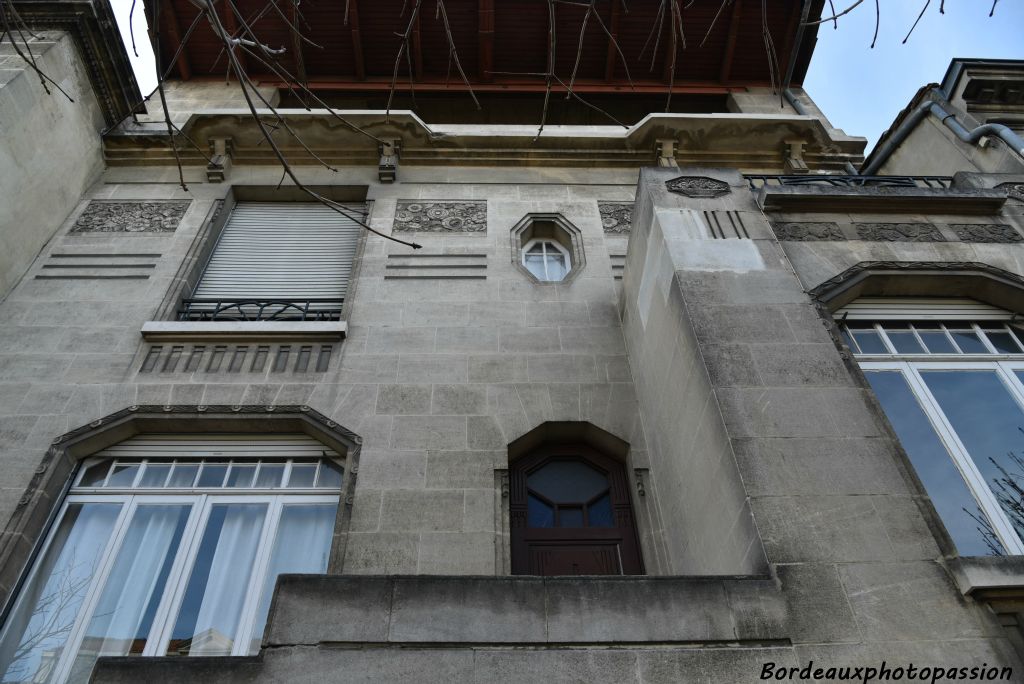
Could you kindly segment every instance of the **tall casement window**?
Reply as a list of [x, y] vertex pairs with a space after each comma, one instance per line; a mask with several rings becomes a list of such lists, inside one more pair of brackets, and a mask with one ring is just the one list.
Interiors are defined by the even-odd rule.
[[644, 574], [625, 472], [622, 464], [583, 445], [549, 445], [518, 459], [510, 466], [510, 487], [512, 570], [514, 574], [547, 575], [611, 575]]
[[969, 300], [889, 299], [861, 298], [837, 312], [843, 336], [855, 355], [961, 555], [966, 556], [1024, 554], [1024, 337], [1010, 312]]
[[[181, 320], [339, 320], [362, 230], [358, 223], [318, 203], [292, 202], [242, 202], [236, 203], [191, 296], [183, 299], [178, 315]], [[365, 215], [365, 204], [346, 204], [354, 217]]]
[[101, 452], [84, 462], [14, 603], [0, 635], [0, 682], [86, 683], [99, 656], [219, 656], [252, 654], [259, 650], [275, 580], [280, 573], [325, 573], [344, 474], [334, 452], [306, 435], [233, 436], [146, 435], [134, 437]]

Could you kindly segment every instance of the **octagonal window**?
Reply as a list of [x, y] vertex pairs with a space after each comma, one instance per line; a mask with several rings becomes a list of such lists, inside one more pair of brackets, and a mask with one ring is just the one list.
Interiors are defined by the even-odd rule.
[[557, 214], [535, 214], [527, 214], [512, 230], [512, 262], [534, 281], [542, 284], [557, 283], [572, 280], [585, 264], [580, 230]]
[[549, 282], [555, 282], [564, 280], [570, 269], [571, 261], [570, 255], [566, 249], [554, 241], [545, 239], [530, 240], [523, 252], [523, 266], [540, 281]]

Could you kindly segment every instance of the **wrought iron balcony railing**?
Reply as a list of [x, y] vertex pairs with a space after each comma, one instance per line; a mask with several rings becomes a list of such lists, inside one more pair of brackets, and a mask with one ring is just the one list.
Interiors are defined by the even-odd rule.
[[804, 186], [811, 185], [858, 188], [867, 187], [900, 187], [946, 189], [952, 186], [952, 178], [940, 176], [868, 176], [846, 175], [820, 175], [806, 174], [804, 175], [744, 175], [752, 189], [757, 190], [765, 186]]
[[178, 320], [183, 321], [335, 321], [340, 320], [343, 302], [342, 298], [312, 298], [303, 300], [251, 299], [228, 300], [209, 298], [185, 298], [178, 312]]

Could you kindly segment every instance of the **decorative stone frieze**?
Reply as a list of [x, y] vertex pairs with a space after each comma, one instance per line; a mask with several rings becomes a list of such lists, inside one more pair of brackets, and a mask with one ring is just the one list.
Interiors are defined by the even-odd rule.
[[933, 225], [929, 223], [856, 223], [855, 226], [860, 239], [873, 241], [910, 242], [940, 242], [945, 240], [940, 231]]
[[119, 201], [92, 200], [72, 227], [70, 233], [115, 232], [175, 232], [192, 200], [142, 201], [123, 202]]
[[605, 233], [614, 234], [625, 234], [631, 232], [633, 203], [605, 202], [598, 202], [599, 210], [601, 216], [603, 228]]
[[667, 189], [671, 192], [693, 198], [713, 198], [725, 195], [731, 192], [730, 186], [725, 182], [707, 177], [697, 176], [681, 176], [665, 182]]
[[837, 223], [832, 222], [786, 222], [784, 223], [773, 223], [772, 227], [778, 239], [784, 241], [844, 241], [846, 238]]
[[1024, 239], [1012, 226], [1003, 224], [950, 224], [951, 228], [955, 231], [959, 239], [965, 242], [988, 243], [1016, 243], [1024, 241]]
[[395, 214], [394, 231], [399, 232], [471, 233], [476, 232], [486, 232], [486, 201], [460, 201], [444, 202], [422, 201], [398, 201]]
[[1024, 183], [1008, 183], [997, 184], [996, 188], [1005, 191], [1008, 197], [1020, 202], [1024, 202]]

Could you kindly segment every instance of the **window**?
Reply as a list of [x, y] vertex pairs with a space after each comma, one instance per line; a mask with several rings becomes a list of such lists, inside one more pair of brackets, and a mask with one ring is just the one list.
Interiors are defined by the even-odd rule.
[[[947, 307], [921, 300], [917, 313], [902, 311], [903, 320], [888, 320], [891, 310], [849, 307], [839, 329], [850, 346], [961, 555], [1024, 554], [1024, 347], [1021, 329], [1010, 323], [1012, 313], [979, 305], [956, 314]], [[873, 314], [886, 320], [869, 320]]]
[[540, 449], [515, 461], [510, 469], [512, 524], [512, 569], [515, 574], [551, 575], [605, 575], [644, 574], [624, 470], [621, 463], [582, 445], [560, 445]]
[[[358, 223], [319, 203], [241, 201], [235, 204], [191, 296], [183, 299], [178, 312], [178, 320], [193, 321], [224, 320], [339, 320], [362, 230]], [[365, 204], [347, 204], [353, 216], [362, 216]]]
[[523, 255], [523, 266], [540, 281], [549, 282], [562, 281], [570, 271], [570, 257], [568, 251], [562, 246], [551, 240], [532, 240], [524, 246]]
[[83, 463], [0, 634], [0, 682], [88, 682], [96, 657], [114, 655], [226, 656], [256, 653], [259, 647], [276, 578], [281, 573], [325, 573], [344, 472], [332, 459], [338, 455], [306, 435], [214, 436], [147, 435], [132, 438], [107, 449]]

